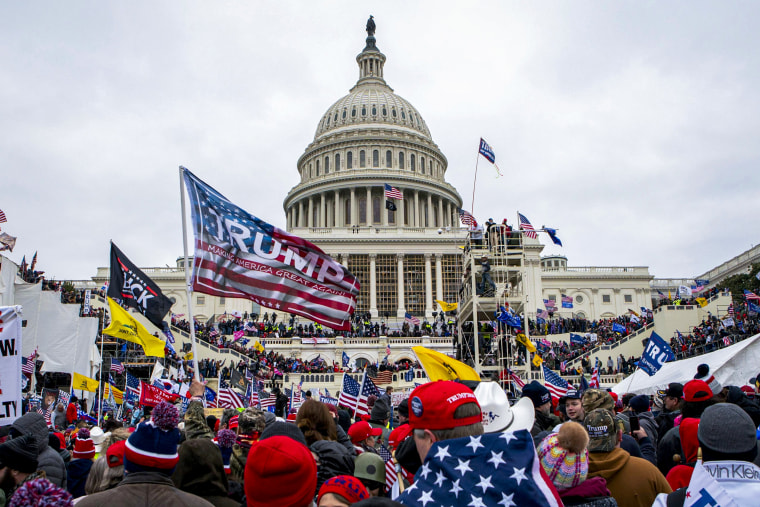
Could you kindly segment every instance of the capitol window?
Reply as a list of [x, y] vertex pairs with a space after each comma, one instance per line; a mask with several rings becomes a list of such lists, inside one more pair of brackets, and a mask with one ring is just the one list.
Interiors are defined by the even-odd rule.
[[358, 207], [359, 215], [358, 220], [359, 224], [367, 224], [367, 201], [365, 197], [358, 198]]
[[405, 111], [402, 108], [401, 110], [401, 115], [402, 119], [406, 119]]
[[352, 112], [351, 114], [352, 118], [356, 117], [356, 107], [354, 107], [356, 106], [352, 107]]
[[575, 297], [575, 302], [579, 304], [583, 303], [583, 297], [580, 295], [579, 295]]
[[324, 160], [324, 173], [327, 174], [329, 173], [330, 167], [330, 161], [329, 156], [326, 156]]
[[398, 159], [398, 163], [399, 169], [403, 169], [405, 168], [405, 164], [404, 159], [405, 161], [404, 152], [399, 152]]
[[372, 108], [372, 115], [375, 116], [377, 115], [377, 110], [375, 105], [373, 105]]
[[319, 177], [320, 175], [320, 161], [318, 160], [316, 160], [316, 176]]
[[396, 118], [397, 114], [396, 113], [396, 109], [394, 108], [392, 108], [391, 113], [392, 117], [395, 118]]
[[345, 108], [344, 109], [342, 113], [342, 119], [345, 120], [347, 115], [347, 112]]
[[353, 167], [353, 155], [351, 151], [347, 152], [347, 169], [352, 169]]
[[605, 303], [609, 304], [611, 302], [611, 298], [609, 294], [606, 294], [602, 295], [602, 302]]
[[333, 120], [335, 122], [337, 122], [338, 118], [338, 114], [339, 113], [335, 112]]
[[200, 306], [205, 305], [205, 296], [198, 296], [196, 300], [196, 304]]
[[382, 110], [382, 114], [383, 116], [387, 116], [387, 110], [385, 106], [383, 106]]
[[379, 151], [377, 150], [373, 150], [373, 167], [379, 167]]
[[633, 301], [632, 295], [628, 294], [625, 294], [624, 297], [624, 302], [627, 303], [632, 303]]
[[373, 224], [380, 224], [381, 218], [381, 200], [379, 196], [373, 196], [372, 201], [372, 218]]
[[335, 171], [339, 171], [340, 169], [340, 154], [336, 154], [335, 157]]
[[415, 156], [416, 155], [412, 154], [410, 156], [410, 171], [415, 171], [416, 168], [415, 163]]
[[429, 161], [429, 175], [433, 176], [433, 166], [432, 161]]
[[392, 153], [389, 149], [387, 152], [386, 150], [386, 167], [391, 168], [392, 166]]
[[420, 167], [421, 173], [424, 173], [425, 171], [425, 161], [424, 157], [420, 157]]
[[363, 150], [361, 150], [359, 156], [359, 167], [362, 168], [366, 167], [366, 158], [365, 151]]
[[362, 106], [361, 114], [362, 116], [366, 116], [367, 113], [366, 106]]

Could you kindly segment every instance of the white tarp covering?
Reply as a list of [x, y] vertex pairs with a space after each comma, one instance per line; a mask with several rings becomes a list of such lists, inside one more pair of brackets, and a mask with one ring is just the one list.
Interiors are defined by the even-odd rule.
[[13, 261], [4, 256], [0, 255], [0, 306], [10, 306], [15, 305], [15, 288], [14, 284], [19, 268]]
[[669, 383], [674, 382], [684, 383], [692, 379], [697, 372], [697, 367], [703, 363], [709, 365], [711, 374], [724, 386], [732, 385], [739, 386], [747, 384], [749, 379], [757, 375], [760, 370], [760, 334], [759, 334], [728, 347], [706, 354], [682, 360], [666, 363], [654, 376], [648, 376], [644, 371], [638, 370], [611, 389], [620, 396], [625, 393], [642, 394], [654, 394], [658, 390], [667, 389]]
[[79, 304], [61, 304], [59, 291], [41, 291], [41, 284], [31, 284], [21, 283], [16, 285], [16, 304], [23, 306], [23, 319], [28, 322], [24, 329], [23, 354], [26, 358], [36, 349], [43, 362], [42, 372], [59, 372], [70, 373], [77, 372], [84, 375], [90, 375], [92, 349], [98, 330], [98, 318], [79, 318]]

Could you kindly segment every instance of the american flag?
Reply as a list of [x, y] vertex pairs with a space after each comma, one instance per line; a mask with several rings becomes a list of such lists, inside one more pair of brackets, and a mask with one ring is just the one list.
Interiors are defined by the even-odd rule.
[[723, 342], [725, 346], [727, 346], [731, 344], [730, 338], [727, 336], [723, 338]]
[[8, 222], [5, 214], [1, 209], [0, 212], [0, 223]]
[[218, 407], [223, 408], [230, 408], [234, 409], [241, 408], [245, 408], [244, 402], [241, 398], [227, 383], [223, 381], [218, 393]]
[[405, 321], [407, 322], [411, 325], [420, 325], [420, 319], [411, 315], [409, 312], [405, 312]]
[[469, 212], [463, 209], [458, 210], [460, 220], [462, 224], [472, 227], [476, 227], [478, 225], [476, 220], [473, 215]]
[[111, 366], [110, 370], [115, 372], [119, 374], [123, 374], [125, 372], [125, 368], [123, 364], [117, 359], [112, 357], [111, 362]]
[[549, 317], [548, 313], [546, 309], [542, 309], [538, 308], [537, 311], [536, 316], [537, 318], [548, 319]]
[[598, 356], [596, 360], [594, 369], [589, 384], [589, 388], [600, 388], [599, 362]]
[[254, 387], [253, 382], [249, 382], [246, 395], [249, 407], [259, 407], [259, 397], [258, 390]]
[[391, 490], [398, 479], [392, 457], [392, 453], [382, 444], [377, 450], [379, 455], [385, 463], [386, 475], [386, 485], [389, 491]]
[[29, 378], [35, 373], [36, 361], [36, 352], [31, 354], [28, 358], [22, 356], [22, 373]]
[[361, 388], [360, 384], [350, 376], [344, 373], [342, 385], [338, 400], [338, 404], [352, 408], [356, 406]]
[[522, 390], [525, 385], [525, 381], [522, 379], [510, 369], [507, 369], [508, 376], [517, 387], [518, 389]]
[[536, 239], [537, 235], [533, 227], [530, 222], [525, 216], [518, 212], [519, 225], [519, 229], [525, 231], [525, 236], [531, 238]]
[[373, 395], [379, 397], [381, 394], [371, 379], [365, 374], [364, 376], [360, 394], [358, 400], [356, 411], [356, 415], [369, 414], [369, 408], [367, 405], [368, 396]]
[[403, 193], [396, 188], [388, 184], [384, 184], [385, 194], [385, 199], [392, 199], [403, 200]]
[[546, 308], [549, 309], [556, 309], [556, 301], [555, 301], [551, 299], [544, 299], [543, 301]]
[[735, 313], [734, 306], [732, 302], [728, 307], [728, 314], [730, 317], [734, 317]]
[[[193, 267], [193, 290], [210, 295], [248, 299], [265, 307], [296, 314], [334, 329], [347, 331], [351, 329], [351, 317], [356, 307], [356, 299], [360, 291], [360, 284], [354, 275], [312, 243], [273, 226], [241, 209], [184, 168], [184, 178], [190, 198], [196, 245]], [[233, 223], [238, 233], [232, 236], [216, 217], [225, 217], [226, 223]]]
[[760, 296], [759, 296], [751, 291], [745, 289], [744, 292], [745, 299], [749, 300], [753, 300], [760, 301]]
[[260, 406], [262, 410], [266, 410], [269, 407], [275, 407], [276, 403], [275, 397], [266, 391], [261, 389], [258, 393]]
[[126, 396], [127, 400], [134, 403], [138, 401], [140, 397], [141, 391], [141, 384], [139, 379], [128, 372], [126, 372]]
[[569, 384], [556, 373], [545, 365], [542, 365], [544, 376], [545, 387], [550, 391], [552, 398], [557, 399], [566, 395], [569, 388]]
[[388, 384], [392, 383], [392, 372], [388, 370], [379, 371], [373, 381], [375, 385], [379, 385]]

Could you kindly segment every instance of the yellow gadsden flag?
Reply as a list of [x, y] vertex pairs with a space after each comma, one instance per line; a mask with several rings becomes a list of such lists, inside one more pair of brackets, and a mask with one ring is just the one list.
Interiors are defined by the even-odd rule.
[[92, 392], [97, 392], [99, 387], [99, 382], [96, 380], [85, 376], [75, 372], [74, 371], [72, 379], [72, 390], [82, 390]]
[[164, 349], [165, 342], [149, 333], [146, 329], [125, 310], [109, 297], [108, 300], [111, 319], [111, 323], [102, 333], [128, 341], [139, 344], [143, 347], [146, 356], [157, 357], [165, 357]]
[[537, 367], [540, 367], [543, 362], [543, 361], [542, 357], [537, 354], [535, 354], [532, 361], [532, 364]]
[[440, 306], [443, 312], [449, 312], [457, 309], [458, 308], [458, 304], [457, 302], [453, 303], [448, 303], [440, 300], [436, 300], [436, 301]]
[[117, 404], [121, 405], [123, 402], [124, 392], [114, 387], [107, 383], [106, 383], [104, 387], [104, 391], [103, 398], [105, 399], [109, 398], [112, 389], [114, 400]]
[[528, 340], [524, 333], [518, 333], [515, 337], [517, 343], [521, 344], [527, 348], [528, 352], [536, 353], [536, 348], [532, 341]]
[[265, 349], [263, 345], [257, 340], [255, 340], [253, 346], [259, 353], [263, 353]]
[[414, 346], [412, 349], [431, 381], [444, 380], [456, 380], [454, 379], [479, 381], [481, 376], [471, 367], [442, 353], [427, 348], [422, 346]]
[[707, 298], [699, 297], [701, 298], [696, 298], [695, 300], [700, 306], [701, 307], [705, 307], [708, 303], [709, 302], [705, 299]]

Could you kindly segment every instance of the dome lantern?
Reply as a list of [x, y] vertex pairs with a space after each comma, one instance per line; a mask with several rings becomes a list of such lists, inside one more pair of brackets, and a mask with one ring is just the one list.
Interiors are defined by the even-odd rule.
[[366, 44], [364, 50], [355, 58], [359, 66], [360, 74], [357, 86], [365, 84], [377, 84], [387, 86], [383, 76], [383, 69], [386, 58], [379, 50], [376, 45], [376, 40], [374, 36], [375, 30], [375, 23], [371, 15], [367, 23], [367, 33]]

